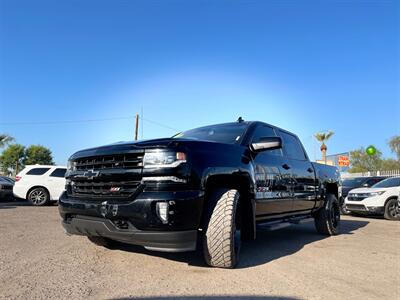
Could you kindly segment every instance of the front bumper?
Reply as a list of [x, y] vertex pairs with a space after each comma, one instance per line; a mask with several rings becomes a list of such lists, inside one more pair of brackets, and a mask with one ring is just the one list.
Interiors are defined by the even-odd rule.
[[384, 212], [384, 207], [382, 206], [367, 206], [358, 202], [359, 203], [347, 202], [346, 202], [345, 206], [348, 211], [360, 213], [371, 214], [383, 214]]
[[99, 236], [109, 238], [118, 241], [143, 246], [149, 250], [169, 252], [175, 252], [194, 251], [196, 248], [197, 234], [197, 230], [179, 231], [142, 231], [135, 228], [131, 228], [128, 230], [120, 230], [111, 220], [84, 216], [77, 216], [68, 220], [62, 220], [62, 225], [68, 234], [91, 236]]
[[[91, 236], [100, 236], [119, 241], [143, 246], [147, 249], [172, 252], [178, 252], [195, 250], [197, 239], [197, 231], [199, 227], [204, 196], [202, 191], [180, 191], [176, 192], [142, 192], [134, 199], [129, 199], [125, 201], [86, 199], [68, 197], [67, 193], [63, 193], [59, 200], [59, 211], [62, 218], [62, 223], [67, 233], [71, 234]], [[163, 224], [156, 212], [156, 202], [169, 202], [169, 219], [167, 224]]]
[[348, 211], [367, 214], [383, 214], [384, 212], [384, 202], [381, 197], [377, 196], [372, 196], [374, 197], [369, 197], [362, 200], [357, 201], [351, 200], [350, 201], [348, 197], [346, 197], [345, 202], [345, 206]]

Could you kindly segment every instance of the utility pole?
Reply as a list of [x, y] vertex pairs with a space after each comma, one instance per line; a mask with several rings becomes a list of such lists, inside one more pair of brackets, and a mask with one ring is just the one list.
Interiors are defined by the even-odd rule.
[[137, 140], [138, 136], [138, 132], [139, 120], [139, 116], [140, 115], [136, 114], [136, 118], [135, 133], [135, 140]]
[[143, 141], [144, 136], [143, 138], [144, 133], [143, 126], [144, 121], [143, 116], [143, 105], [141, 108], [141, 121], [142, 119], [141, 124], [141, 138]]

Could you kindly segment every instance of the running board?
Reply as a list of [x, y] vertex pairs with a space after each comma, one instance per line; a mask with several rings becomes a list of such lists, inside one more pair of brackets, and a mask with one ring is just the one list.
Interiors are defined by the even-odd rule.
[[284, 221], [280, 221], [262, 224], [257, 224], [257, 229], [267, 231], [272, 231], [280, 229], [291, 226], [293, 224], [299, 225], [302, 224], [307, 223], [314, 220], [314, 219], [309, 217], [305, 218], [303, 217], [301, 218], [296, 218]]
[[287, 222], [278, 222], [280, 223], [265, 224], [261, 224], [257, 225], [257, 229], [267, 231], [272, 231], [284, 228], [290, 226], [291, 224]]
[[309, 217], [305, 218], [302, 218], [290, 220], [289, 222], [293, 224], [304, 224], [315, 220], [313, 219], [315, 218]]

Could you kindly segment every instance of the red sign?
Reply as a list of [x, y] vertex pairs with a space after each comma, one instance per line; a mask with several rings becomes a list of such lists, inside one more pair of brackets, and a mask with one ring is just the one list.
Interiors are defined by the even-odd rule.
[[338, 156], [338, 165], [344, 167], [348, 167], [350, 164], [349, 157], [347, 156]]

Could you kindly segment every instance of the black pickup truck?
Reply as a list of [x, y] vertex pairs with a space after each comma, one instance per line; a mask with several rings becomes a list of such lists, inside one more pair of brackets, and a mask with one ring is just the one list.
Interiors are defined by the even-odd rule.
[[236, 122], [208, 126], [186, 131], [169, 138], [115, 144], [80, 151], [70, 156], [66, 178], [66, 190], [59, 199], [59, 208], [63, 225], [67, 233], [87, 236], [92, 242], [108, 247], [114, 241], [141, 245], [150, 250], [176, 252], [202, 249], [206, 263], [211, 266], [227, 268], [233, 268], [238, 262], [241, 241], [245, 239], [255, 239], [257, 229], [277, 229], [290, 224], [298, 224], [313, 217], [317, 232], [327, 235], [338, 235], [340, 220], [340, 177], [337, 168], [310, 162], [298, 137], [288, 131], [260, 122], [247, 122], [240, 120]]

